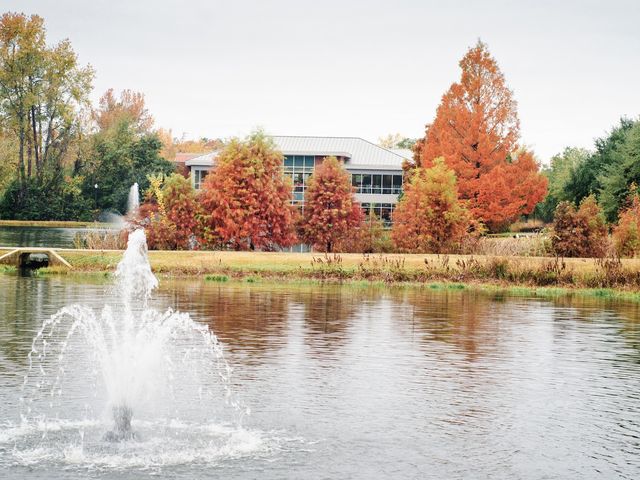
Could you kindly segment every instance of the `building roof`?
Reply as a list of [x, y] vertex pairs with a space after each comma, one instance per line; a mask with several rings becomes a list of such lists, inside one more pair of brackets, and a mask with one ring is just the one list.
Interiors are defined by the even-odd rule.
[[186, 159], [185, 165], [190, 167], [193, 166], [205, 166], [212, 167], [214, 163], [214, 160], [217, 156], [219, 152], [217, 151], [213, 151], [208, 153], [198, 155], [187, 160]]
[[386, 168], [394, 170], [401, 169], [403, 161], [408, 158], [388, 149], [384, 148], [358, 137], [330, 137], [308, 136], [272, 136], [278, 149], [285, 155], [311, 155], [340, 156], [346, 158], [346, 167], [351, 168], [372, 168], [381, 169]]
[[[308, 155], [345, 157], [347, 169], [378, 169], [401, 170], [403, 161], [412, 159], [411, 150], [395, 151], [384, 148], [358, 137], [329, 137], [307, 136], [271, 136], [278, 150], [285, 155]], [[214, 151], [186, 160], [185, 166], [212, 166], [219, 151]]]
[[173, 161], [176, 163], [184, 163], [189, 160], [202, 155], [202, 153], [193, 153], [181, 152], [177, 152], [175, 157]]
[[390, 150], [408, 160], [412, 160], [414, 156], [414, 154], [413, 150], [409, 149], [397, 149], [395, 148]]

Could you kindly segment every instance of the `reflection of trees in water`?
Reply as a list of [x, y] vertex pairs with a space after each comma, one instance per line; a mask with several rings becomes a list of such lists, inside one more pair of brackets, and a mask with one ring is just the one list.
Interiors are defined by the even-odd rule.
[[270, 286], [242, 284], [227, 284], [199, 282], [172, 282], [169, 287], [170, 297], [169, 303], [179, 309], [190, 313], [194, 319], [205, 322], [230, 351], [264, 352], [281, 347], [286, 341], [287, 320], [290, 301], [287, 289]]
[[348, 331], [351, 318], [358, 312], [364, 309], [365, 305], [380, 298], [380, 290], [373, 288], [363, 288], [351, 286], [337, 286], [333, 285], [300, 291], [294, 298], [295, 302], [300, 302], [304, 307], [304, 322], [306, 329], [305, 341], [315, 353], [322, 355], [330, 355], [349, 340]]
[[474, 292], [449, 291], [431, 290], [424, 288], [414, 288], [395, 292], [393, 298], [396, 302], [404, 304], [403, 314], [399, 316], [406, 322], [410, 323], [414, 333], [427, 343], [433, 341], [444, 342], [455, 346], [468, 355], [472, 359], [489, 349], [495, 347], [497, 339], [497, 324], [488, 317], [495, 312], [495, 306], [489, 296]]

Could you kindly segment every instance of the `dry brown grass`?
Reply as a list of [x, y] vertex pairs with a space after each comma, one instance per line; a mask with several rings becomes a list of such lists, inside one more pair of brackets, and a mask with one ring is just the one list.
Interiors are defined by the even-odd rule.
[[88, 230], [90, 231], [78, 232], [74, 238], [74, 246], [78, 249], [103, 250], [121, 250], [125, 248], [127, 243], [126, 236], [123, 232], [112, 230]]
[[[550, 257], [477, 256], [467, 255], [410, 255], [390, 254], [378, 255], [340, 254], [330, 255], [306, 253], [204, 251], [150, 251], [149, 257], [152, 268], [155, 272], [170, 275], [225, 275], [231, 277], [255, 276], [273, 278], [310, 278], [324, 280], [368, 280], [390, 282], [420, 282], [441, 281], [464, 282], [486, 282], [510, 285], [563, 286], [596, 288], [611, 287], [640, 288], [640, 259], [608, 260], [582, 259], [561, 259]], [[59, 249], [59, 253], [71, 263], [76, 271], [113, 271], [123, 252], [114, 250], [67, 250]]]
[[532, 256], [539, 257], [550, 256], [552, 255], [550, 239], [545, 235], [538, 234], [534, 235], [520, 236], [516, 238], [512, 237], [484, 237], [480, 239], [474, 247], [474, 254], [479, 255], [506, 256], [520, 256], [527, 257]]

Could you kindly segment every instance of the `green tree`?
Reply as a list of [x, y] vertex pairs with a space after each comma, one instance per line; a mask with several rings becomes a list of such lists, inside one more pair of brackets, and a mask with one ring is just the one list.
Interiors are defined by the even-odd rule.
[[174, 172], [175, 168], [173, 164], [160, 156], [162, 145], [160, 139], [154, 134], [147, 134], [139, 135], [134, 127], [125, 119], [105, 131], [99, 133], [95, 136], [93, 148], [85, 168], [85, 180], [83, 188], [85, 196], [95, 199], [95, 208], [102, 210], [116, 210], [122, 214], [126, 213], [128, 195], [131, 185], [138, 183], [140, 190], [145, 192], [149, 187], [149, 175], [168, 175]]
[[590, 154], [589, 150], [578, 148], [568, 147], [560, 154], [555, 155], [551, 159], [550, 166], [541, 172], [548, 178], [548, 192], [543, 202], [539, 203], [536, 209], [537, 216], [541, 217], [544, 221], [549, 222], [553, 219], [554, 212], [559, 202], [569, 200], [566, 187], [571, 178], [574, 170], [578, 168], [589, 158]]
[[79, 109], [88, 105], [88, 98], [94, 74], [91, 68], [78, 66], [77, 57], [68, 39], [50, 47], [46, 46], [46, 35], [43, 18], [35, 15], [28, 17], [23, 14], [5, 13], [0, 19], [0, 96], [3, 100], [0, 105], [4, 127], [13, 132], [18, 144], [17, 179], [21, 188], [25, 187], [27, 178], [34, 176], [42, 183], [46, 183], [45, 177], [61, 169], [70, 144], [76, 138], [78, 127], [77, 119]]
[[597, 177], [601, 186], [599, 199], [607, 219], [612, 222], [616, 221], [618, 213], [625, 205], [631, 187], [640, 185], [640, 120], [625, 132], [624, 140], [617, 150], [614, 162], [604, 168], [603, 172]]
[[600, 138], [595, 141], [595, 152], [573, 170], [569, 180], [565, 186], [565, 198], [575, 204], [579, 204], [583, 199], [592, 194], [598, 195], [602, 188], [602, 174], [612, 165], [620, 163], [622, 155], [621, 150], [626, 140], [628, 131], [633, 127], [634, 122], [628, 119], [622, 118], [618, 126], [614, 127], [610, 133], [605, 137]]
[[0, 19], [0, 116], [3, 132], [13, 138], [16, 150], [15, 175], [2, 200], [2, 215], [24, 218], [43, 215], [39, 210], [47, 211], [50, 218], [62, 218], [68, 216], [68, 209], [53, 210], [54, 205], [62, 206], [52, 198], [69, 190], [64, 184], [76, 185], [82, 181], [73, 176], [74, 155], [77, 151], [72, 147], [80, 135], [81, 125], [78, 120], [81, 110], [86, 107], [93, 77], [93, 69], [78, 65], [77, 57], [68, 40], [64, 40], [52, 46], [47, 46], [43, 19], [36, 15], [28, 16], [17, 13], [5, 13]]

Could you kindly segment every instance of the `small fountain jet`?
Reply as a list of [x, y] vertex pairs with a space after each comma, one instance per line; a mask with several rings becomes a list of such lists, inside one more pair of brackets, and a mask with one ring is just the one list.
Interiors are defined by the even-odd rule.
[[106, 433], [103, 437], [105, 441], [114, 442], [119, 442], [123, 441], [136, 440], [136, 433], [132, 430], [131, 421], [133, 413], [132, 409], [126, 405], [120, 405], [118, 406], [114, 406], [112, 410], [114, 422], [114, 429]]

